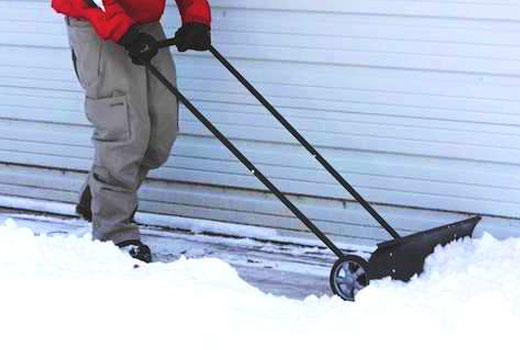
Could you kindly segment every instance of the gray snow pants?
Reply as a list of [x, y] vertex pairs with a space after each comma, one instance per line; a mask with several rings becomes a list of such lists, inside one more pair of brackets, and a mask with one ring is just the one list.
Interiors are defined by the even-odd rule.
[[[123, 48], [113, 42], [101, 40], [87, 21], [70, 18], [66, 19], [70, 46], [73, 53], [73, 59], [78, 79], [85, 92], [85, 110], [87, 118], [94, 126], [92, 140], [95, 150], [93, 165], [83, 188], [89, 185], [92, 196], [93, 232], [94, 238], [103, 241], [112, 241], [117, 244], [127, 240], [136, 240], [140, 238], [138, 227], [129, 220], [137, 206], [137, 191], [151, 169], [159, 168], [168, 158], [171, 148], [178, 132], [178, 104], [176, 99], [155, 77], [151, 76], [143, 66], [134, 65]], [[176, 80], [176, 72], [171, 54], [168, 49], [164, 49], [151, 61], [174, 85]], [[140, 30], [149, 34], [160, 40], [164, 39], [165, 35], [161, 25], [157, 22], [140, 26]]]

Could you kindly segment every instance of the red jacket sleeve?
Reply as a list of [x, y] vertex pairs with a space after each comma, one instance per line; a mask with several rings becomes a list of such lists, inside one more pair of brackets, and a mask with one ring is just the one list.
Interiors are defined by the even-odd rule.
[[130, 16], [128, 16], [117, 0], [102, 0], [105, 7], [105, 12], [98, 8], [93, 8], [86, 6], [85, 14], [85, 18], [88, 19], [100, 37], [106, 40], [112, 40], [116, 42], [122, 37], [135, 22]]
[[205, 24], [209, 26], [211, 25], [211, 13], [210, 6], [207, 0], [175, 0], [180, 12], [183, 24], [195, 22]]
[[58, 12], [69, 16], [87, 19], [92, 25], [100, 37], [105, 40], [112, 40], [116, 42], [122, 37], [135, 22], [130, 16], [128, 16], [117, 0], [102, 0], [105, 7], [105, 12], [98, 8], [88, 6], [87, 2], [83, 0], [52, 0], [52, 7]]

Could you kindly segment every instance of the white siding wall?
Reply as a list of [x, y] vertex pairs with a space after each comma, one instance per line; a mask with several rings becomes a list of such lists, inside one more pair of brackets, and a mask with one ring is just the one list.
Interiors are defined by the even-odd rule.
[[[213, 38], [216, 45], [370, 201], [375, 203], [398, 230], [419, 230], [465, 217], [470, 212], [487, 216], [479, 230], [486, 229], [500, 236], [519, 234], [520, 206], [520, 5], [517, 1], [451, 0], [410, 1], [382, 0], [345, 1], [275, 0], [213, 0]], [[82, 94], [73, 74], [62, 19], [49, 9], [49, 1], [0, 1], [0, 194], [74, 202], [84, 173], [89, 167], [92, 150], [89, 140], [91, 129], [82, 113]], [[176, 56], [181, 89], [284, 190], [294, 195], [296, 201], [326, 232], [359, 241], [386, 238], [383, 232], [343, 191], [209, 54], [189, 53]], [[286, 233], [303, 227], [186, 111], [182, 111], [181, 134], [168, 165], [154, 173], [141, 194], [143, 211], [275, 227]], [[163, 21], [171, 35], [178, 26], [177, 9], [170, 7]]]

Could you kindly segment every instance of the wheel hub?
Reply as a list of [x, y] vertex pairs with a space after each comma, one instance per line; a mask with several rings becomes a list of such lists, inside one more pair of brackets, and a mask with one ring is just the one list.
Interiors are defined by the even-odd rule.
[[354, 301], [355, 295], [369, 284], [369, 280], [367, 272], [367, 265], [363, 258], [355, 256], [347, 256], [337, 261], [333, 267], [331, 274], [331, 287], [334, 293], [341, 297], [343, 300]]

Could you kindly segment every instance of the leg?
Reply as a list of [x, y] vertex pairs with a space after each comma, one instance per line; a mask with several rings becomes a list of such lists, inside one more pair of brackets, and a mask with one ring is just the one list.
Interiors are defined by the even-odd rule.
[[[151, 136], [142, 166], [148, 169], [156, 169], [165, 163], [168, 159], [174, 142], [178, 133], [178, 102], [175, 96], [168, 90], [164, 86], [156, 77], [147, 72], [148, 112], [150, 116], [151, 128]], [[176, 85], [176, 72], [174, 62], [170, 50], [163, 49], [153, 58], [152, 62], [157, 68], [172, 84]], [[158, 40], [163, 40], [167, 38], [159, 21], [142, 26], [140, 29], [155, 37]]]
[[138, 227], [130, 223], [130, 218], [137, 204], [137, 190], [140, 184], [140, 166], [147, 148], [150, 136], [150, 121], [146, 97], [147, 88], [145, 68], [132, 65], [124, 49], [113, 43], [101, 41], [88, 23], [84, 21], [71, 20], [68, 29], [71, 46], [76, 55], [78, 76], [86, 94], [85, 110], [88, 118], [94, 126], [93, 141], [95, 152], [94, 162], [89, 180], [89, 185], [92, 195], [93, 231], [94, 237], [103, 241], [110, 240], [117, 244], [124, 241], [139, 239]]
[[[173, 144], [178, 134], [178, 103], [176, 98], [154, 77], [147, 73], [147, 88], [148, 110], [150, 118], [150, 124], [151, 132], [149, 144], [142, 163], [139, 169], [139, 186], [144, 181], [149, 171], [158, 168], [167, 161]], [[174, 62], [170, 51], [164, 48], [153, 60], [153, 63], [175, 86], [176, 82], [176, 74]], [[75, 211], [88, 221], [92, 220], [91, 205], [91, 197], [89, 184], [92, 172], [89, 172], [85, 182], [81, 189], [79, 203]], [[141, 30], [153, 35], [158, 40], [162, 40], [166, 38], [162, 27], [159, 22], [141, 26]]]

